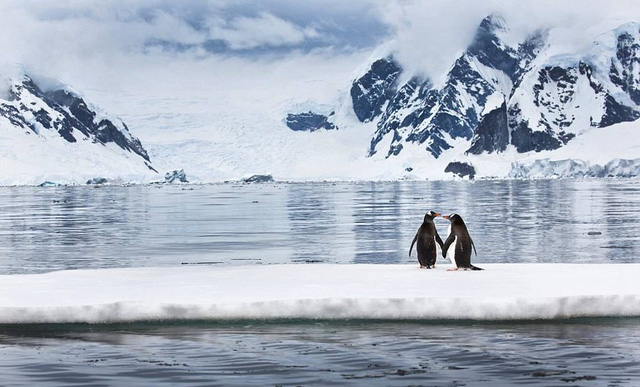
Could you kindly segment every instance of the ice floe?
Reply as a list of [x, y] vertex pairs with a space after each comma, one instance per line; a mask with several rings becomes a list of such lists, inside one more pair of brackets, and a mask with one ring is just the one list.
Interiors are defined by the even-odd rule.
[[270, 319], [291, 318], [314, 319], [463, 319], [492, 320], [549, 319], [609, 316], [640, 316], [640, 264], [479, 264], [485, 271], [447, 271], [449, 265], [440, 265], [434, 270], [419, 269], [416, 265], [356, 264], [286, 264], [213, 267], [191, 267], [136, 268], [58, 271], [44, 274], [0, 276], [0, 323], [53, 323], [74, 322], [107, 323], [148, 320], [233, 319]]

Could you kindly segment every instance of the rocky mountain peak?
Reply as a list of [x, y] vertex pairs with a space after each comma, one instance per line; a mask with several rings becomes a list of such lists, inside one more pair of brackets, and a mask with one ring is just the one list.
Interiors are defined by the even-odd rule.
[[379, 115], [385, 102], [395, 94], [396, 81], [402, 69], [392, 56], [374, 61], [369, 70], [361, 77], [353, 82], [350, 92], [353, 104], [354, 111], [358, 119], [362, 122], [369, 122]]
[[483, 64], [489, 67], [502, 71], [512, 79], [517, 73], [520, 61], [517, 50], [508, 46], [501, 38], [501, 36], [509, 33], [504, 20], [500, 15], [493, 14], [486, 17], [480, 24], [477, 30], [472, 43], [467, 50], [467, 54], [475, 57]]
[[71, 91], [63, 88], [44, 92], [28, 75], [24, 74], [12, 82], [7, 100], [0, 99], [0, 116], [7, 120], [12, 126], [30, 131], [39, 136], [49, 136], [55, 133], [71, 144], [81, 139], [90, 140], [95, 143], [104, 145], [112, 143], [125, 150], [136, 154], [142, 158], [147, 166], [151, 169], [149, 155], [138, 139], [131, 135], [127, 126], [121, 121], [115, 118], [99, 117], [99, 113], [85, 101], [82, 97]]

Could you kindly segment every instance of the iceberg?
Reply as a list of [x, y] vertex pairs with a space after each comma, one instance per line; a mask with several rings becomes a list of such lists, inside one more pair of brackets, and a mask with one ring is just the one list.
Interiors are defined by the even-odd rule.
[[167, 320], [284, 319], [353, 319], [392, 320], [415, 319], [528, 320], [615, 316], [640, 316], [640, 264], [567, 264], [521, 263], [483, 264], [484, 271], [447, 271], [449, 265], [439, 265], [433, 270], [419, 269], [417, 265], [393, 264], [300, 264], [205, 267], [182, 266], [178, 267], [69, 270], [38, 274], [0, 275], [0, 323], [9, 324], [32, 323], [108, 323]]

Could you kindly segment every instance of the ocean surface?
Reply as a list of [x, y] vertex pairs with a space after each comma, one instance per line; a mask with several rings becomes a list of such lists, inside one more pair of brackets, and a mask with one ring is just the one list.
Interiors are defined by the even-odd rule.
[[[341, 263], [417, 263], [415, 256], [408, 257], [409, 245], [427, 210], [460, 214], [465, 220], [479, 252], [473, 263], [532, 262], [619, 263], [640, 261], [640, 180], [591, 180], [490, 181], [466, 182], [394, 182], [196, 185], [109, 187], [0, 187], [0, 274], [44, 273], [56, 270], [145, 266], [306, 264]], [[0, 325], [0, 386], [72, 385], [91, 386], [333, 385], [464, 386], [536, 385], [599, 386], [640, 385], [640, 319], [603, 319], [482, 323], [468, 321], [174, 321], [103, 325], [66, 324], [56, 325]], [[449, 222], [437, 220], [438, 231], [445, 239]]]

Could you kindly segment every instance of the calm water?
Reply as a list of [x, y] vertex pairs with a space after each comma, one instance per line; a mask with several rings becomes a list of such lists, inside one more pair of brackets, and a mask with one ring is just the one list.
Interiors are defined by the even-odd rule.
[[[0, 274], [37, 273], [63, 269], [153, 266], [174, 266], [184, 264], [213, 264], [222, 265], [303, 262], [362, 263], [411, 263], [416, 259], [407, 257], [410, 243], [426, 211], [459, 212], [465, 220], [478, 249], [477, 262], [635, 262], [640, 255], [640, 180], [574, 181], [554, 181], [408, 182], [387, 183], [172, 186], [28, 188], [0, 188]], [[439, 233], [445, 238], [449, 222], [438, 218]]]
[[[560, 181], [405, 182], [385, 183], [102, 187], [0, 188], [0, 274], [39, 273], [63, 269], [152, 266], [269, 264], [278, 263], [415, 263], [407, 254], [411, 240], [426, 211], [458, 212], [465, 218], [480, 254], [473, 262], [640, 262], [640, 180]], [[0, 385], [142, 385], [381, 385], [473, 386], [518, 385], [576, 385], [595, 386], [640, 385], [640, 319], [598, 319], [538, 323], [402, 322], [345, 321], [341, 322], [296, 321], [180, 322], [110, 325], [44, 325], [0, 326]], [[447, 221], [437, 221], [441, 235], [446, 234]]]

